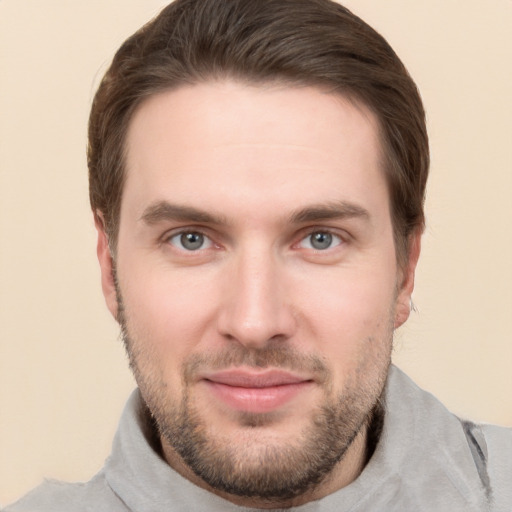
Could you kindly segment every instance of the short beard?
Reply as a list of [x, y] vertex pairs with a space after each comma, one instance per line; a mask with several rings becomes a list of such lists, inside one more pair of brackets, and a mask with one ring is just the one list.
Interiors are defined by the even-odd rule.
[[300, 438], [278, 446], [271, 444], [264, 446], [257, 439], [258, 435], [250, 431], [265, 423], [265, 419], [247, 414], [241, 421], [247, 429], [246, 442], [237, 444], [228, 438], [211, 438], [208, 434], [208, 429], [198, 412], [185, 396], [177, 413], [170, 417], [169, 412], [160, 415], [157, 407], [155, 418], [161, 434], [195, 474], [213, 488], [234, 495], [277, 503], [281, 503], [305, 494], [319, 485], [341, 460], [357, 435], [364, 430], [372, 412], [353, 410], [360, 406], [349, 399], [340, 397], [335, 404], [324, 405], [315, 412], [310, 425], [302, 434]]
[[[300, 354], [285, 345], [270, 345], [266, 348], [254, 350], [235, 344], [213, 357], [196, 356], [185, 362], [182, 369], [183, 395], [180, 402], [174, 399], [174, 390], [169, 390], [166, 383], [151, 370], [156, 360], [150, 349], [130, 336], [121, 295], [117, 285], [118, 303], [118, 319], [131, 367], [144, 399], [162, 437], [196, 475], [215, 490], [242, 497], [257, 499], [270, 503], [282, 504], [307, 493], [323, 482], [342, 459], [358, 434], [363, 434], [376, 410], [380, 408], [380, 400], [390, 362], [380, 361], [380, 365], [370, 362], [371, 371], [378, 372], [369, 384], [346, 383], [347, 392], [319, 405], [315, 411], [310, 411], [311, 421], [298, 438], [278, 445], [259, 441], [257, 427], [270, 425], [273, 418], [271, 413], [264, 414], [246, 413], [240, 416], [240, 424], [244, 432], [242, 440], [237, 443], [231, 438], [220, 435], [212, 436], [208, 425], [192, 402], [190, 395], [190, 376], [195, 374], [198, 368], [204, 366], [211, 369], [242, 365], [255, 368], [278, 367], [296, 370], [307, 370], [318, 377], [328, 397], [331, 386], [330, 371], [320, 358]], [[377, 350], [375, 340], [368, 340], [368, 350]], [[356, 374], [360, 375], [368, 369], [359, 367]], [[383, 352], [379, 359], [387, 357]]]

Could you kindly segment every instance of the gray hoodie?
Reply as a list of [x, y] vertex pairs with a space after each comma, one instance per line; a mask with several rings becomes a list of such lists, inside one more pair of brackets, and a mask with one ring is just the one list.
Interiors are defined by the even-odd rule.
[[[395, 367], [391, 367], [385, 393], [385, 417], [380, 439], [372, 457], [359, 477], [351, 484], [323, 498], [289, 510], [301, 512], [420, 512], [424, 511], [441, 512], [512, 512], [512, 429], [462, 421], [451, 413], [433, 396], [417, 387], [408, 377]], [[102, 470], [87, 483], [67, 483], [47, 481], [16, 503], [6, 508], [5, 512], [180, 512], [187, 511], [236, 512], [255, 510], [237, 506], [193, 484], [170, 468], [152, 447], [150, 440], [153, 435], [137, 389], [129, 399], [122, 416], [111, 454]]]

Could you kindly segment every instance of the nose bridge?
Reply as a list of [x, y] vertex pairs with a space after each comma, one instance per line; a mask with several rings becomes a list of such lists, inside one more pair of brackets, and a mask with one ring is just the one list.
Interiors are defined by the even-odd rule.
[[287, 295], [284, 272], [282, 263], [274, 252], [271, 247], [254, 241], [239, 251], [235, 258], [234, 271], [230, 280], [228, 296], [221, 315], [222, 319], [220, 329], [224, 335], [236, 340], [243, 345], [254, 347], [262, 347], [270, 341], [279, 338], [287, 338], [292, 334], [294, 321]]

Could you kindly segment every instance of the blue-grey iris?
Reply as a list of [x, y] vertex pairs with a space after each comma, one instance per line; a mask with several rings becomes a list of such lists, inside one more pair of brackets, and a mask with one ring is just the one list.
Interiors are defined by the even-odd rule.
[[188, 250], [193, 251], [199, 249], [203, 246], [204, 242], [204, 237], [201, 233], [191, 232], [183, 233], [180, 237], [180, 241], [183, 247]]
[[311, 233], [310, 238], [311, 246], [315, 249], [320, 250], [324, 250], [328, 248], [332, 245], [333, 236], [329, 233], [325, 232], [316, 232], [312, 234]]

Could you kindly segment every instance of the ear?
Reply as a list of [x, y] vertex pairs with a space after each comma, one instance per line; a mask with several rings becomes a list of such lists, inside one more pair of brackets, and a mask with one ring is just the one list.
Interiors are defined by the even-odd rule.
[[421, 230], [417, 229], [410, 237], [408, 246], [409, 250], [408, 256], [406, 264], [400, 273], [401, 275], [401, 281], [396, 303], [394, 325], [395, 329], [401, 326], [409, 317], [411, 310], [411, 298], [414, 287], [415, 272], [421, 249]]
[[100, 267], [101, 275], [101, 281], [103, 294], [108, 308], [115, 319], [117, 319], [118, 306], [117, 299], [116, 289], [114, 281], [114, 265], [104, 225], [104, 221], [101, 212], [97, 211], [94, 215], [95, 225], [97, 232], [97, 255]]

